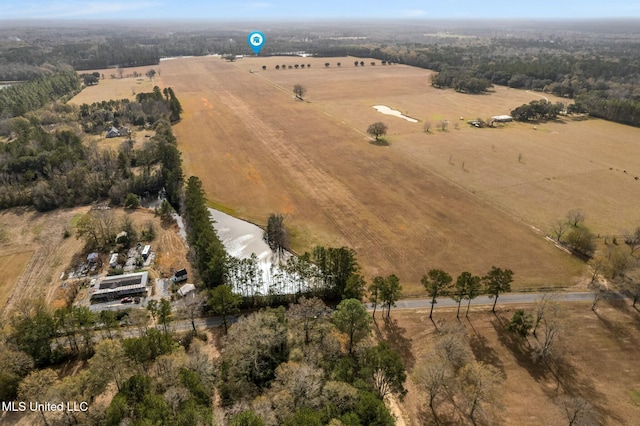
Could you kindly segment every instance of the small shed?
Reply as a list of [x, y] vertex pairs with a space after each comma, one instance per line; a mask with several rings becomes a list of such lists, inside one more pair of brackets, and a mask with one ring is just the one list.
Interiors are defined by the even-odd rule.
[[187, 284], [182, 285], [178, 291], [178, 294], [183, 297], [184, 297], [191, 292], [196, 290], [196, 288], [194, 284], [187, 283], [189, 284]]
[[173, 278], [172, 276], [172, 281], [176, 282], [176, 283], [184, 281], [188, 280], [187, 279], [187, 273], [186, 269], [182, 269], [175, 272]]

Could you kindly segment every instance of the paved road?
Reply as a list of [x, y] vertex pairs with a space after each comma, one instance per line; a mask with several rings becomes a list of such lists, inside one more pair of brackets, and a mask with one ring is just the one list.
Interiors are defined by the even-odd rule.
[[[507, 293], [499, 296], [498, 305], [535, 303], [543, 297], [546, 293]], [[595, 294], [591, 292], [564, 292], [562, 293], [551, 293], [557, 302], [592, 302]], [[431, 299], [405, 299], [397, 302], [394, 310], [417, 309], [429, 309], [431, 305]], [[222, 317], [202, 317], [194, 320], [197, 329], [202, 330], [222, 326]], [[172, 331], [184, 332], [193, 329], [190, 319], [179, 319], [171, 322], [168, 327]], [[457, 303], [449, 297], [443, 297], [438, 299], [434, 309], [457, 307]], [[495, 301], [484, 294], [471, 301], [471, 306], [491, 306]], [[139, 331], [134, 327], [126, 327], [117, 331], [124, 337], [138, 337]], [[606, 292], [602, 294], [602, 299], [625, 299], [623, 294], [612, 292]], [[239, 317], [231, 315], [228, 319], [229, 324], [236, 323]], [[96, 340], [102, 339], [102, 333], [96, 333]], [[462, 302], [462, 310], [466, 309], [467, 300]], [[373, 309], [371, 304], [365, 304], [368, 310]], [[155, 325], [156, 328], [161, 329], [161, 325]], [[65, 345], [64, 338], [60, 338]]]
[[[545, 293], [507, 293], [499, 296], [497, 305], [510, 304], [534, 303], [542, 298]], [[595, 295], [591, 292], [571, 292], [569, 293], [546, 293], [554, 295], [554, 300], [561, 302], [575, 302], [592, 301]], [[396, 302], [396, 309], [405, 309], [430, 308], [431, 304], [431, 299], [407, 299]], [[434, 309], [446, 307], [457, 307], [457, 302], [447, 296], [437, 299], [437, 303]], [[471, 306], [493, 305], [494, 300], [485, 295], [482, 295], [471, 301]], [[624, 298], [618, 293], [607, 293], [606, 298]], [[468, 301], [463, 301], [462, 306], [466, 307]], [[371, 304], [366, 304], [367, 308], [371, 310]]]
[[[541, 299], [545, 294], [553, 294], [555, 301], [562, 302], [591, 302], [594, 298], [594, 293], [590, 292], [568, 292], [566, 293], [511, 293], [500, 295], [498, 300], [497, 305], [534, 303]], [[431, 299], [405, 299], [397, 302], [394, 310], [399, 309], [415, 309], [430, 308], [431, 304]], [[222, 324], [221, 318], [217, 317], [208, 317], [195, 319], [197, 329], [217, 327]], [[457, 302], [448, 297], [443, 297], [438, 300], [434, 309], [457, 307]], [[471, 306], [483, 306], [492, 305], [495, 301], [487, 296], [481, 296], [471, 301]], [[192, 329], [191, 322], [187, 320], [173, 321], [172, 326], [174, 330], [184, 331]], [[622, 299], [626, 297], [619, 293], [607, 292], [602, 294], [602, 299]], [[229, 317], [229, 324], [236, 322], [239, 317]], [[365, 304], [368, 310], [373, 309], [371, 304]], [[467, 301], [463, 301], [462, 305], [465, 310]]]

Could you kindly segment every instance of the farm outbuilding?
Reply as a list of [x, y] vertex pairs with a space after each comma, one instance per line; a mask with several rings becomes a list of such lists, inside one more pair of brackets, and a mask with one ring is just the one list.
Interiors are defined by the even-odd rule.
[[146, 296], [147, 292], [148, 272], [141, 272], [121, 275], [105, 277], [97, 286], [97, 288], [91, 296], [91, 302], [102, 302], [116, 299], [128, 296]]
[[178, 290], [178, 294], [183, 297], [184, 297], [191, 292], [196, 290], [196, 288], [194, 284], [192, 284], [188, 283], [190, 284], [185, 284], [179, 288], [181, 289]]
[[187, 277], [187, 273], [186, 269], [182, 269], [175, 272], [173, 278], [172, 276], [172, 281], [177, 283], [180, 282], [186, 281], [188, 276]]
[[497, 122], [501, 122], [501, 123], [505, 122], [509, 122], [513, 121], [513, 117], [508, 115], [500, 115], [492, 117], [492, 121]]

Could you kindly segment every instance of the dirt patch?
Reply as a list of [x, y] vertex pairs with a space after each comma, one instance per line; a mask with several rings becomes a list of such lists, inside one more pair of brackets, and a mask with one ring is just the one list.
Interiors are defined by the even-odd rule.
[[[565, 318], [556, 349], [557, 360], [554, 365], [559, 378], [544, 368], [532, 362], [528, 354], [514, 350], [503, 326], [518, 308], [533, 309], [529, 306], [500, 309], [496, 317], [485, 308], [473, 310], [468, 320], [461, 321], [471, 339], [472, 350], [476, 359], [495, 366], [505, 377], [500, 399], [496, 405], [501, 424], [525, 425], [558, 424], [566, 423], [566, 418], [554, 400], [566, 390], [589, 401], [594, 407], [598, 424], [609, 425], [634, 424], [640, 411], [633, 394], [639, 390], [640, 374], [637, 369], [637, 348], [640, 343], [640, 315], [626, 303], [600, 305], [595, 315], [590, 309], [588, 303], [560, 304]], [[380, 337], [385, 338], [402, 354], [410, 373], [434, 343], [435, 325], [428, 319], [428, 311], [392, 311], [390, 324], [378, 319]], [[408, 425], [426, 425], [424, 414], [427, 397], [410, 379], [406, 382], [409, 393], [400, 405]], [[455, 308], [434, 311], [435, 321], [455, 322]]]

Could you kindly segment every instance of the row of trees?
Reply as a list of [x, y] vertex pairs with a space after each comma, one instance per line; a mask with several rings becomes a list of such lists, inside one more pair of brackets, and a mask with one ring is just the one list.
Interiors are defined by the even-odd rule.
[[225, 278], [227, 271], [226, 261], [227, 257], [224, 247], [211, 223], [210, 215], [206, 205], [206, 200], [201, 180], [195, 176], [191, 176], [187, 182], [184, 198], [184, 215], [187, 228], [187, 239], [194, 258], [194, 262], [201, 280], [206, 288], [213, 288], [225, 283]]
[[[431, 308], [429, 318], [432, 319], [433, 309], [439, 297], [448, 296], [458, 302], [457, 317], [459, 318], [461, 304], [463, 300], [468, 300], [466, 316], [468, 316], [471, 300], [484, 293], [495, 299], [491, 312], [495, 312], [495, 307], [500, 294], [511, 291], [511, 284], [513, 280], [513, 274], [512, 270], [494, 267], [483, 277], [473, 275], [468, 272], [463, 272], [459, 275], [454, 284], [452, 276], [440, 269], [432, 269], [422, 277], [421, 281], [431, 299]], [[392, 274], [385, 278], [380, 276], [374, 278], [368, 287], [370, 301], [373, 305], [373, 316], [375, 316], [377, 306], [381, 305], [384, 313], [385, 307], [387, 311], [386, 317], [390, 317], [390, 309], [401, 296], [402, 287], [397, 276]]]

